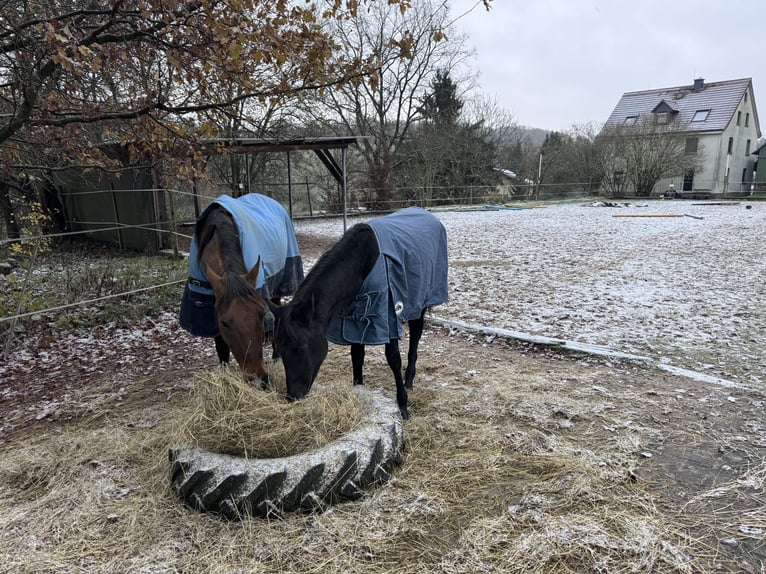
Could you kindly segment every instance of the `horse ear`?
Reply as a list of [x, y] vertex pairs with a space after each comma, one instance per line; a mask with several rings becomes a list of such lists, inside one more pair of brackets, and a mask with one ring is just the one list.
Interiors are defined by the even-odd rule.
[[206, 264], [204, 269], [206, 278], [213, 288], [214, 291], [219, 291], [221, 287], [222, 283], [222, 277], [217, 274]]
[[245, 276], [245, 281], [254, 287], [256, 286], [257, 279], [260, 267], [261, 259], [260, 254], [254, 266], [249, 270]]

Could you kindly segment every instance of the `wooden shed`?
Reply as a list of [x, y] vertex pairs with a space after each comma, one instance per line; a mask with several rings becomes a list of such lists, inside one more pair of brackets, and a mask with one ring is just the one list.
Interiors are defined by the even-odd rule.
[[[118, 172], [107, 172], [72, 170], [56, 173], [54, 182], [65, 213], [65, 219], [70, 230], [84, 233], [96, 240], [118, 245], [120, 248], [150, 252], [173, 247], [172, 230], [175, 217], [172, 202], [166, 191], [160, 187], [158, 174], [149, 167], [130, 167]], [[322, 136], [318, 137], [284, 138], [220, 138], [204, 140], [200, 144], [209, 150], [209, 154], [220, 153], [223, 147], [227, 153], [250, 155], [265, 153], [286, 153], [288, 160], [288, 210], [292, 217], [292, 190], [290, 154], [296, 151], [313, 151], [342, 188], [344, 225], [347, 208], [346, 152], [349, 146], [360, 141], [363, 136]], [[189, 192], [194, 194], [196, 216], [203, 207], [195, 189]], [[340, 150], [340, 162], [330, 151]], [[249, 185], [244, 191], [249, 193]]]

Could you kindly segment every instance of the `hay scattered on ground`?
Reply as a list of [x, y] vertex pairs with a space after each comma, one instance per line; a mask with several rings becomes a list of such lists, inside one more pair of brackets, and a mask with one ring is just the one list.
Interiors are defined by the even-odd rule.
[[270, 387], [266, 390], [245, 381], [237, 369], [226, 369], [209, 372], [198, 376], [188, 419], [180, 421], [179, 440], [215, 452], [251, 458], [274, 458], [294, 455], [319, 448], [344, 435], [359, 425], [362, 419], [363, 407], [351, 385], [333, 385], [313, 390], [303, 400], [288, 403], [285, 398], [283, 370], [273, 366], [270, 373]]
[[[236, 523], [186, 508], [169, 488], [167, 448], [178, 443], [180, 423], [193, 420], [201, 385], [218, 385], [226, 375], [212, 368], [191, 386], [183, 377], [141, 382], [142, 393], [126, 394], [115, 407], [99, 409], [98, 416], [28, 434], [27, 440], [5, 445], [0, 452], [0, 572], [143, 573], [209, 572], [386, 574], [503, 572], [522, 574], [589, 572], [629, 573], [763, 572], [766, 534], [766, 463], [763, 456], [762, 396], [690, 382], [647, 369], [536, 354], [533, 358], [496, 342], [489, 345], [428, 333], [422, 347], [418, 378], [410, 399], [411, 418], [405, 426], [407, 444], [404, 463], [384, 486], [370, 490], [362, 500], [340, 504], [321, 514], [296, 514], [277, 521], [248, 517]], [[332, 352], [307, 400], [289, 404], [256, 388], [251, 395], [228, 378], [236, 404], [269, 403], [280, 412], [301, 408], [331, 392], [351, 392], [348, 353]], [[368, 352], [367, 385], [393, 396], [393, 381], [381, 352]], [[217, 396], [208, 386], [200, 394]]]

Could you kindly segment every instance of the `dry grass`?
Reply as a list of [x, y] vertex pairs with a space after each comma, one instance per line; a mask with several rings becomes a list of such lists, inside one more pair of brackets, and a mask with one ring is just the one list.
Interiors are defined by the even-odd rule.
[[284, 376], [282, 369], [272, 367], [270, 374], [270, 389], [265, 391], [246, 382], [235, 369], [214, 371], [200, 375], [197, 381], [190, 414], [177, 424], [180, 429], [179, 443], [192, 443], [211, 451], [252, 458], [272, 458], [288, 456], [316, 449], [342, 436], [357, 426], [362, 420], [361, 404], [350, 385], [334, 385], [309, 394], [304, 400], [291, 403], [285, 401]]
[[[667, 572], [763, 571], [764, 482], [766, 478], [761, 431], [745, 432], [762, 416], [756, 398], [737, 395], [738, 404], [726, 399], [731, 391], [697, 385], [646, 369], [543, 355], [528, 356], [499, 342], [489, 345], [431, 333], [424, 340], [416, 389], [411, 395], [412, 419], [406, 423], [407, 457], [390, 482], [359, 501], [339, 505], [322, 514], [294, 515], [279, 521], [246, 518], [240, 522], [228, 522], [184, 508], [168, 489], [166, 450], [182, 437], [199, 439], [218, 428], [238, 437], [228, 444], [252, 452], [279, 423], [286, 410], [308, 407], [308, 401], [287, 405], [278, 395], [244, 390], [220, 373], [204, 374], [183, 393], [160, 393], [181, 381], [144, 381], [142, 399], [102, 413], [99, 419], [49, 430], [3, 449], [0, 472], [0, 572], [117, 572], [160, 573], [183, 572], [472, 573]], [[336, 422], [302, 424], [306, 435], [340, 432], [338, 404], [320, 396], [350, 387], [347, 350], [332, 351], [309, 398], [316, 397], [315, 412]], [[393, 384], [381, 352], [368, 351], [368, 384], [393, 396]], [[686, 449], [698, 474], [675, 472], [676, 453]], [[231, 404], [248, 418], [263, 418], [256, 426], [231, 425]], [[708, 443], [736, 449], [741, 466], [714, 450], [706, 457]], [[695, 401], [680, 402], [676, 397], [680, 384]], [[699, 418], [696, 405], [717, 416]], [[248, 431], [261, 437], [247, 447]], [[301, 434], [290, 421], [286, 434]], [[308, 415], [296, 409], [291, 419]]]

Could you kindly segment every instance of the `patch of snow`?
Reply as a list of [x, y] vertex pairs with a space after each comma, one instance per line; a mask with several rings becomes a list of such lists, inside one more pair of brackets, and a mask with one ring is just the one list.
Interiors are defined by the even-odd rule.
[[[687, 376], [704, 369], [707, 380], [721, 384], [741, 383], [766, 389], [766, 282], [763, 278], [766, 265], [761, 238], [766, 227], [766, 202], [748, 202], [746, 198], [728, 205], [714, 205], [710, 202], [648, 200], [639, 206], [624, 205], [619, 209], [595, 209], [579, 204], [558, 204], [539, 209], [479, 211], [433, 211], [448, 231], [450, 300], [434, 310], [434, 315], [456, 323], [479, 325], [540, 339], [661, 360], [666, 371]], [[299, 232], [340, 237], [343, 231], [342, 218], [328, 220], [295, 222]], [[348, 226], [370, 218], [348, 218]], [[637, 217], [612, 217], [616, 213]], [[705, 219], [682, 216], [688, 213]]]

